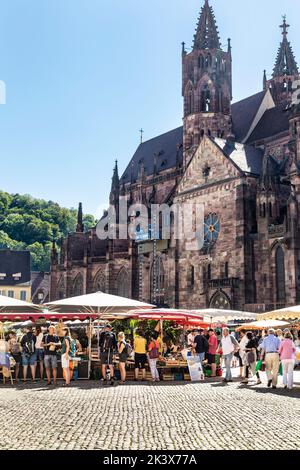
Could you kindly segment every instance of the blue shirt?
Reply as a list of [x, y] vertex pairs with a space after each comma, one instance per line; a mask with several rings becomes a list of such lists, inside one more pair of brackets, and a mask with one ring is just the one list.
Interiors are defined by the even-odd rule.
[[279, 351], [280, 343], [281, 343], [279, 339], [279, 338], [272, 334], [264, 338], [264, 339], [261, 345], [261, 349], [263, 349], [266, 353], [277, 352]]

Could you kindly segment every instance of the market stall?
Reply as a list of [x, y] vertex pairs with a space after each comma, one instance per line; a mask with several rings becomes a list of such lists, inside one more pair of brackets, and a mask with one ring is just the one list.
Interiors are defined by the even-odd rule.
[[[159, 334], [161, 344], [163, 347], [164, 333], [164, 326], [165, 322], [174, 322], [184, 335], [185, 330], [200, 329], [207, 329], [210, 327], [210, 323], [204, 321], [202, 314], [188, 310], [182, 309], [150, 309], [152, 310], [133, 311], [129, 314], [133, 319], [141, 321], [156, 321], [157, 325], [156, 330]], [[190, 374], [188, 360], [188, 354], [190, 353], [186, 347], [182, 343], [179, 347], [178, 345], [173, 345], [169, 353], [163, 355], [163, 350], [161, 349], [161, 356], [157, 364], [160, 376], [163, 380], [190, 380]], [[133, 361], [129, 362], [129, 377], [133, 377]], [[150, 372], [147, 378], [151, 379]]]
[[250, 323], [244, 324], [238, 328], [237, 329], [236, 331], [240, 331], [241, 329], [257, 331], [262, 330], [260, 331], [266, 330], [270, 328], [278, 329], [282, 328], [287, 327], [289, 326], [289, 322], [285, 321], [271, 320], [260, 320]]
[[5, 340], [5, 329], [4, 324], [9, 322], [23, 320], [29, 320], [29, 316], [38, 317], [41, 313], [41, 308], [31, 303], [26, 302], [13, 298], [0, 295], [0, 373], [4, 382], [6, 377], [13, 382], [12, 375], [13, 369], [11, 357], [8, 353], [8, 349]]
[[272, 311], [262, 314], [258, 314], [258, 319], [267, 320], [278, 320], [285, 321], [283, 320], [292, 321], [296, 321], [300, 322], [300, 305], [296, 305], [298, 306], [294, 306], [281, 309]]
[[[89, 341], [88, 348], [88, 377], [90, 377], [92, 364], [94, 362], [97, 367], [99, 360], [98, 347], [92, 348], [92, 339], [95, 328], [94, 322], [112, 321], [130, 318], [129, 312], [138, 309], [152, 309], [153, 305], [118, 296], [107, 294], [99, 291], [99, 292], [63, 299], [45, 304], [50, 313], [55, 310], [55, 315], [60, 315], [65, 319], [75, 319], [84, 317], [89, 319], [88, 336]], [[99, 342], [99, 328], [97, 328], [97, 345]]]

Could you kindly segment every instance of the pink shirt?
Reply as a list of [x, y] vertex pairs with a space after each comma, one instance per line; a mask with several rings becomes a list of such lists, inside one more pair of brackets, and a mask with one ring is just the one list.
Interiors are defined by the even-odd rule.
[[290, 339], [284, 339], [281, 343], [279, 350], [280, 356], [282, 360], [287, 359], [294, 359], [296, 349], [294, 344], [292, 340]]
[[209, 346], [208, 353], [214, 355], [215, 355], [218, 347], [218, 340], [215, 334], [213, 334], [213, 335], [209, 337]]

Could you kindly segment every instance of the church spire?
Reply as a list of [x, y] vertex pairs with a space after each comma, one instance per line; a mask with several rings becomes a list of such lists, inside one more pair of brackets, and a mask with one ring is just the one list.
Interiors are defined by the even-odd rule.
[[81, 233], [79, 232], [84, 232], [83, 217], [82, 203], [80, 202], [79, 204], [77, 218], [77, 223], [76, 232]]
[[118, 204], [120, 188], [120, 182], [118, 170], [118, 162], [116, 159], [115, 164], [115, 166], [113, 172], [112, 182], [110, 196], [110, 204], [115, 206]]
[[288, 29], [290, 26], [286, 20], [286, 16], [283, 16], [283, 24], [279, 26], [282, 30], [283, 39], [280, 45], [277, 56], [275, 66], [273, 72], [273, 78], [287, 75], [288, 76], [297, 75], [299, 72], [298, 68], [292, 49], [291, 45], [287, 38], [288, 34]]
[[231, 41], [228, 40], [227, 50], [222, 50], [214, 14], [208, 0], [206, 0], [201, 10], [194, 39], [194, 45], [191, 52], [187, 52], [183, 45], [182, 54], [183, 80], [182, 85], [182, 93], [184, 100], [184, 141], [183, 145], [184, 161], [188, 162], [188, 160], [205, 135], [212, 137], [226, 138], [232, 135], [231, 104], [232, 96], [232, 68]]
[[202, 7], [196, 31], [194, 38], [194, 43], [193, 50], [198, 49], [202, 50], [211, 49], [221, 49], [220, 39], [217, 26], [216, 21], [212, 7], [209, 5], [209, 1], [205, 0], [204, 6]]
[[113, 190], [119, 187], [119, 181], [118, 166], [118, 162], [116, 159], [115, 163], [114, 172], [113, 170], [112, 185], [112, 190]]

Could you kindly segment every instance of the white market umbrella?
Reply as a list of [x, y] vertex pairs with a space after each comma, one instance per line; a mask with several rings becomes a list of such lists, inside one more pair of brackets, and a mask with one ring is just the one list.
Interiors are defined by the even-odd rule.
[[12, 321], [16, 319], [28, 317], [38, 316], [42, 314], [43, 310], [40, 306], [13, 298], [5, 296], [0, 295], [0, 320], [4, 319], [7, 321]]
[[288, 325], [288, 321], [268, 320], [260, 320], [247, 324], [243, 324], [238, 330], [242, 329], [257, 330], [262, 330], [266, 329], [273, 328], [275, 329], [284, 327]]
[[194, 310], [190, 311], [195, 313], [202, 314], [204, 321], [211, 323], [227, 323], [233, 321], [252, 321], [256, 320], [257, 316], [255, 313], [249, 312], [240, 311], [232, 310], [226, 310], [209, 308], [209, 309]]
[[259, 315], [259, 318], [267, 320], [271, 319], [274, 320], [300, 320], [300, 305], [296, 305], [298, 306], [294, 306], [276, 310], [262, 314]]
[[83, 314], [97, 317], [103, 319], [126, 318], [130, 317], [129, 312], [136, 309], [148, 309], [154, 307], [152, 305], [138, 301], [122, 297], [104, 293], [99, 291], [99, 292], [64, 299], [52, 302], [46, 304], [46, 306], [50, 311], [53, 310], [61, 314], [76, 314], [81, 315]]

